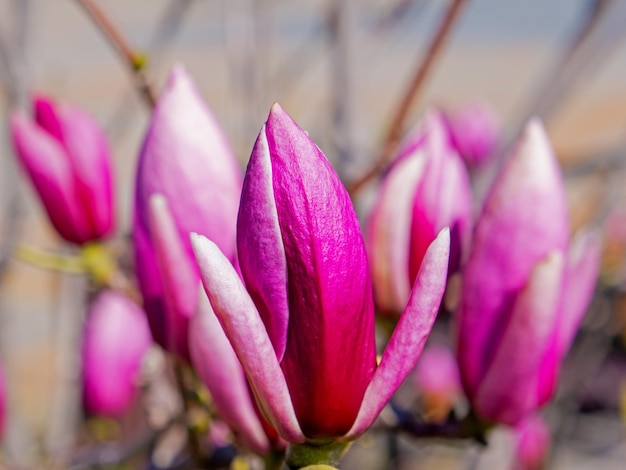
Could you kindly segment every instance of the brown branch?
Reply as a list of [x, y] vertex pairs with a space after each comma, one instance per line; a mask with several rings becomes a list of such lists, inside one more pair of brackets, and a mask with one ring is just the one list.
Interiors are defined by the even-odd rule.
[[452, 31], [466, 0], [452, 0], [448, 9], [434, 35], [423, 59], [419, 64], [394, 116], [385, 139], [382, 151], [371, 168], [363, 175], [348, 185], [348, 192], [353, 196], [369, 182], [386, 169], [388, 162], [397, 148], [402, 134], [404, 125], [409, 113], [419, 94], [434, 63], [441, 52], [446, 41]]
[[150, 108], [154, 108], [156, 101], [156, 96], [150, 85], [144, 72], [145, 62], [145, 56], [134, 51], [124, 37], [119, 29], [101, 7], [94, 0], [76, 0], [98, 27], [110, 43], [116, 50], [127, 66], [135, 83], [136, 88], [144, 100]]

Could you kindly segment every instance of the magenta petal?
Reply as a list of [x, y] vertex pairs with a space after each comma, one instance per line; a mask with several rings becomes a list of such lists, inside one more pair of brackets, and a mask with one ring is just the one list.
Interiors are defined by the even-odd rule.
[[601, 240], [599, 234], [594, 232], [578, 233], [570, 248], [565, 269], [561, 297], [560, 310], [550, 346], [542, 362], [539, 387], [540, 404], [547, 402], [552, 396], [557, 386], [560, 364], [567, 352], [592, 298], [600, 266], [601, 248]]
[[265, 454], [269, 449], [269, 443], [255, 410], [250, 394], [244, 372], [204, 292], [200, 291], [198, 302], [198, 310], [190, 322], [189, 337], [189, 348], [193, 365], [203, 383], [207, 386], [218, 413], [239, 436], [246, 445], [256, 453]]
[[290, 442], [302, 443], [306, 440], [299, 426], [284, 375], [276, 358], [273, 346], [259, 314], [232, 265], [215, 244], [203, 236], [191, 234], [192, 244], [200, 270], [203, 285], [213, 308], [244, 369], [261, 408], [270, 422], [284, 439]]
[[272, 183], [272, 170], [269, 151], [264, 126], [257, 139], [248, 165], [243, 187], [238, 222], [237, 238], [239, 261], [246, 286], [264, 322], [279, 361], [283, 359], [287, 341], [287, 331], [289, 315], [287, 284], [287, 266], [283, 242], [279, 225]]
[[495, 354], [482, 381], [473, 401], [474, 407], [479, 415], [490, 420], [513, 425], [539, 406], [538, 388], [539, 374], [547, 347], [557, 323], [556, 313], [558, 309], [563, 269], [563, 256], [555, 251], [535, 266], [528, 283], [514, 299], [510, 318], [500, 338], [492, 340], [498, 341], [494, 346]]
[[289, 300], [289, 329], [285, 354], [281, 363], [299, 421], [305, 435], [310, 438], [326, 438], [345, 434], [353, 424], [366, 388], [375, 369], [375, 356], [373, 303], [368, 264], [359, 224], [350, 199], [338, 176], [325, 157], [308, 135], [276, 103], [271, 109], [266, 126], [266, 132], [272, 167], [274, 194], [287, 262]]
[[124, 296], [113, 291], [104, 291], [91, 305], [84, 332], [82, 350], [83, 394], [86, 408], [92, 413], [116, 417], [122, 415], [132, 403], [137, 391], [136, 383], [142, 361], [152, 342], [147, 322], [141, 309]]
[[540, 121], [531, 121], [495, 183], [486, 201], [475, 231], [472, 251], [464, 271], [462, 298], [458, 313], [458, 344], [457, 351], [465, 389], [471, 400], [486, 370], [490, 356], [491, 338], [500, 336], [499, 328], [507, 321], [502, 317], [512, 296], [524, 286], [535, 264], [546, 257], [551, 251], [566, 252], [569, 229], [566, 204], [561, 172]]
[[51, 137], [19, 112], [11, 115], [11, 127], [13, 140], [17, 155], [30, 177], [37, 192], [48, 213], [51, 222], [62, 237], [71, 242], [81, 244], [90, 239], [90, 230], [81, 207], [76, 202], [75, 184], [69, 162], [62, 147]]
[[358, 415], [352, 428], [346, 436], [347, 439], [353, 439], [368, 429], [386, 404], [417, 363], [436, 317], [446, 285], [450, 240], [449, 229], [443, 229], [427, 251], [417, 277], [408, 303], [385, 350], [381, 361], [367, 389]]
[[170, 212], [166, 198], [158, 193], [150, 197], [150, 227], [165, 298], [165, 327], [167, 346], [168, 350], [174, 352], [184, 359], [189, 361], [188, 340], [189, 319], [195, 314], [200, 280], [192, 261], [187, 255]]

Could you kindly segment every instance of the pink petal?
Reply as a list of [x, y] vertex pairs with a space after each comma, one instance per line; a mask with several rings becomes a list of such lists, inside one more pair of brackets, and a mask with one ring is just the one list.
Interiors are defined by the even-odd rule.
[[387, 346], [381, 361], [367, 389], [358, 415], [352, 428], [346, 436], [347, 439], [353, 439], [368, 429], [386, 404], [417, 363], [427, 338], [437, 315], [446, 284], [450, 239], [449, 229], [444, 229], [433, 242], [427, 252], [417, 277], [408, 303]]
[[272, 169], [264, 126], [257, 139], [248, 165], [242, 192], [242, 200], [238, 218], [238, 228], [237, 237], [239, 261], [246, 286], [263, 320], [275, 350], [278, 360], [282, 362], [287, 342], [287, 332], [289, 317], [289, 311], [287, 285], [287, 266], [284, 247], [279, 225], [272, 183]]
[[200, 280], [192, 260], [188, 258], [176, 226], [172, 218], [167, 201], [163, 195], [155, 194], [150, 199], [150, 227], [163, 288], [166, 307], [165, 312], [165, 327], [167, 346], [168, 350], [177, 354], [185, 360], [189, 360], [188, 339], [189, 320], [195, 313]]
[[269, 449], [269, 443], [255, 410], [242, 367], [217, 318], [204, 292], [201, 290], [198, 301], [198, 310], [195, 316], [191, 319], [189, 333], [189, 346], [192, 363], [200, 378], [207, 387], [219, 414], [240, 437], [246, 445], [256, 453], [265, 454]]
[[554, 330], [557, 326], [557, 318], [563, 267], [563, 257], [559, 252], [554, 252], [535, 267], [526, 286], [522, 289], [513, 301], [511, 314], [500, 338], [491, 338], [494, 358], [486, 364], [487, 371], [473, 400], [474, 408], [479, 415], [490, 420], [513, 425], [539, 406], [538, 385], [540, 369]]
[[297, 420], [285, 378], [274, 353], [274, 349], [260, 316], [232, 265], [215, 244], [203, 236], [191, 234], [192, 245], [200, 270], [203, 285], [213, 308], [242, 365], [257, 399], [268, 419], [283, 438], [290, 442], [303, 443], [305, 439]]

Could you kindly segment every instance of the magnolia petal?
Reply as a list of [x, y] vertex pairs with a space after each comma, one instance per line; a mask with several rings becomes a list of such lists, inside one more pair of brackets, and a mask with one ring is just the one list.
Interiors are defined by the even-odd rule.
[[204, 288], [214, 310], [242, 365], [261, 408], [271, 423], [283, 438], [290, 442], [303, 443], [305, 439], [296, 417], [284, 376], [274, 352], [273, 346], [257, 310], [232, 265], [215, 244], [203, 236], [191, 233], [191, 242], [199, 267]]
[[417, 277], [408, 303], [386, 348], [381, 361], [367, 389], [358, 415], [352, 428], [344, 438], [353, 439], [368, 429], [386, 404], [417, 363], [436, 317], [445, 288], [450, 244], [450, 231], [446, 228], [440, 232], [427, 251]]
[[583, 318], [593, 294], [599, 270], [601, 253], [601, 238], [597, 232], [584, 232], [578, 234], [573, 241], [569, 251], [564, 274], [559, 316], [553, 334], [551, 344], [543, 359], [540, 375], [539, 390], [539, 400], [541, 404], [547, 402], [552, 396], [556, 388], [558, 380], [560, 365], [576, 334], [578, 328]]
[[12, 136], [17, 155], [23, 166], [29, 175], [54, 227], [63, 238], [73, 243], [82, 244], [90, 239], [90, 229], [82, 209], [77, 202], [76, 189], [71, 167], [64, 150], [57, 141], [32, 122], [24, 115], [20, 113], [14, 113], [11, 117], [11, 126]]
[[511, 315], [500, 338], [493, 338], [493, 348], [496, 352], [481, 383], [472, 405], [479, 415], [490, 420], [513, 425], [539, 406], [538, 393], [539, 372], [544, 358], [545, 352], [557, 323], [557, 317], [560, 298], [563, 269], [563, 257], [561, 253], [553, 252], [545, 259], [538, 263], [532, 272], [527, 285], [521, 290], [513, 301]]
[[200, 288], [198, 299], [198, 310], [190, 322], [189, 335], [189, 347], [192, 363], [200, 378], [207, 387], [219, 414], [224, 420], [240, 437], [246, 445], [256, 453], [265, 454], [269, 449], [269, 443], [255, 410], [242, 367], [217, 318], [204, 291]]
[[150, 199], [150, 227], [163, 287], [166, 307], [165, 312], [165, 326], [167, 346], [168, 350], [176, 353], [184, 359], [189, 361], [188, 338], [189, 321], [195, 312], [200, 279], [180, 240], [177, 228], [169, 210], [167, 201], [163, 195], [155, 194]]
[[284, 247], [279, 225], [272, 183], [272, 168], [264, 125], [255, 144], [247, 169], [243, 187], [238, 221], [237, 239], [239, 262], [247, 289], [254, 301], [265, 325], [279, 361], [283, 359], [287, 341], [287, 332], [289, 317], [289, 310], [287, 286], [287, 266]]
[[414, 153], [396, 162], [383, 182], [375, 205], [369, 219], [366, 239], [377, 306], [383, 311], [397, 313], [402, 311], [410, 294], [411, 287], [408, 275], [408, 267], [412, 214], [415, 189], [422, 177], [426, 163], [426, 154], [422, 148], [417, 148]]

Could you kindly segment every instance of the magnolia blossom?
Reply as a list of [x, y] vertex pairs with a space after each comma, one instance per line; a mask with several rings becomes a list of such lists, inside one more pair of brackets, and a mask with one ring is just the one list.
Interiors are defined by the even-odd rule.
[[476, 167], [484, 165], [492, 154], [500, 134], [500, 124], [496, 112], [485, 102], [477, 101], [462, 107], [447, 111], [443, 115], [448, 131], [450, 142], [469, 166]]
[[450, 227], [451, 245], [450, 250], [449, 275], [458, 270], [463, 256], [469, 248], [472, 214], [472, 196], [466, 168], [456, 151], [448, 142], [447, 130], [440, 113], [430, 111], [407, 137], [383, 182], [369, 220], [366, 242], [370, 258], [377, 306], [384, 312], [399, 313], [405, 306], [426, 251], [439, 232], [445, 227]]
[[516, 440], [514, 459], [512, 470], [538, 470], [542, 469], [549, 453], [551, 437], [550, 436], [550, 430], [544, 419], [539, 415], [531, 415], [520, 422], [514, 429], [514, 433]]
[[541, 124], [537, 121], [531, 121], [490, 192], [476, 227], [472, 250], [464, 271], [462, 293], [458, 314], [458, 358], [465, 390], [477, 413], [488, 420], [514, 424], [546, 402], [554, 392], [560, 364], [574, 336], [592, 295], [597, 275], [600, 249], [597, 237], [593, 235], [580, 236], [570, 246], [566, 201], [560, 169]]
[[112, 160], [105, 135], [92, 118], [79, 109], [66, 104], [58, 104], [46, 97], [38, 96], [34, 101], [34, 120], [20, 112], [14, 112], [11, 117], [11, 128], [14, 146], [18, 157], [36, 189], [54, 227], [63, 238], [71, 243], [82, 244], [102, 238], [111, 232], [114, 222], [114, 212], [112, 190]]
[[93, 414], [115, 417], [122, 416], [132, 403], [136, 395], [139, 371], [144, 357], [152, 343], [150, 332], [145, 316], [139, 307], [126, 297], [114, 291], [105, 291], [99, 295], [90, 307], [83, 337], [82, 355], [83, 398], [86, 409]]
[[[150, 325], [156, 341], [170, 351], [188, 360], [188, 324], [197, 308], [199, 273], [193, 257], [189, 240], [189, 232], [201, 233], [215, 242], [231, 262], [235, 262], [235, 242], [236, 220], [242, 181], [242, 174], [232, 151], [216, 120], [203, 101], [190, 78], [181, 66], [174, 68], [158, 101], [141, 151], [136, 178], [133, 229], [136, 271]], [[150, 197], [159, 193], [168, 204], [172, 225], [172, 236], [179, 240], [180, 249], [175, 258], [167, 258], [167, 252], [157, 248], [159, 234], [151, 231], [150, 210]], [[189, 282], [181, 282], [179, 271], [189, 271]]]
[[449, 231], [445, 228], [427, 250], [407, 305], [378, 366], [376, 360], [373, 301], [367, 259], [358, 221], [348, 194], [324, 155], [311, 139], [276, 103], [256, 141], [245, 177], [238, 220], [237, 243], [239, 260], [246, 287], [218, 246], [200, 235], [192, 235], [192, 242], [208, 297], [245, 371], [263, 413], [284, 439], [292, 443], [303, 443], [309, 440], [352, 440], [365, 431], [415, 365], [434, 321], [445, 286], [449, 247]]

